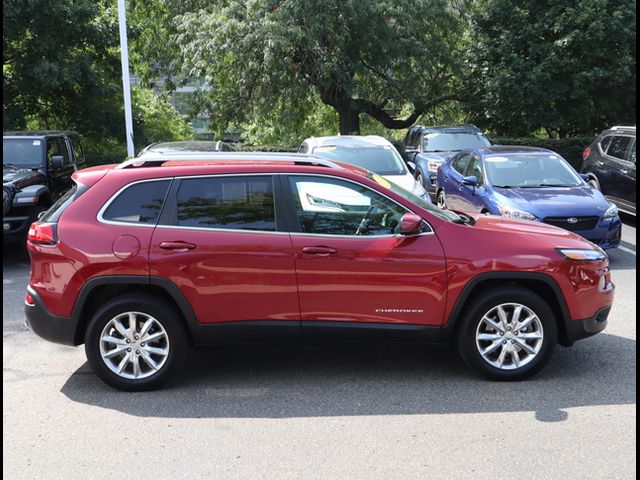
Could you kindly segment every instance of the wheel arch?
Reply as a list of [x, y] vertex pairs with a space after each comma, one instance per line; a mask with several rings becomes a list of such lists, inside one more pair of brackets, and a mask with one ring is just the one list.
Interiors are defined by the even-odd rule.
[[189, 340], [193, 343], [193, 328], [198, 322], [190, 305], [178, 287], [167, 278], [131, 275], [123, 275], [121, 276], [104, 276], [91, 278], [83, 287], [74, 306], [72, 316], [76, 325], [74, 344], [78, 345], [84, 343], [86, 330], [93, 313], [109, 300], [125, 293], [138, 293], [155, 296], [171, 304], [181, 314], [189, 335]]
[[564, 346], [570, 346], [573, 342], [568, 339], [567, 322], [571, 320], [569, 310], [561, 290], [556, 281], [547, 274], [534, 272], [491, 272], [478, 275], [468, 282], [457, 299], [452, 310], [445, 328], [450, 331], [451, 339], [455, 338], [460, 321], [466, 306], [488, 288], [504, 286], [515, 286], [528, 289], [539, 296], [548, 303], [554, 314], [558, 329], [558, 342]]

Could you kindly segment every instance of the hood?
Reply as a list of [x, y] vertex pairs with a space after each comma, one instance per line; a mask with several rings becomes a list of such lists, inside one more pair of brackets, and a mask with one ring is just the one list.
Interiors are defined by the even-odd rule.
[[419, 157], [427, 161], [434, 161], [443, 163], [448, 159], [454, 155], [458, 153], [458, 151], [448, 151], [446, 152], [424, 152], [419, 154]]
[[14, 169], [8, 168], [3, 170], [3, 186], [12, 186], [16, 188], [22, 188], [35, 183], [42, 183], [46, 177], [40, 172], [36, 170], [26, 169]]
[[418, 196], [422, 197], [427, 193], [424, 189], [409, 172], [402, 175], [385, 175], [384, 178]]
[[590, 243], [582, 237], [576, 234], [555, 226], [537, 222], [522, 220], [518, 220], [500, 216], [475, 214], [471, 216], [475, 219], [474, 228], [496, 232], [507, 233], [517, 235], [525, 235], [530, 238], [531, 235], [538, 235], [542, 236], [547, 240], [551, 240], [554, 245], [570, 248], [591, 248]]
[[531, 213], [541, 219], [546, 217], [581, 216], [602, 216], [611, 205], [599, 191], [585, 185], [586, 186], [566, 187], [532, 188], [515, 188], [509, 189], [494, 187], [497, 202]]

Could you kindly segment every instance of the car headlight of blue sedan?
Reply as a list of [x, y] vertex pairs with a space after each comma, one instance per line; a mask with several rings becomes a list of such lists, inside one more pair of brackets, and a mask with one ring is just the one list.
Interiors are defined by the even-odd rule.
[[606, 211], [603, 216], [604, 219], [609, 219], [616, 218], [619, 214], [619, 210], [617, 206], [612, 204]]
[[497, 205], [500, 211], [502, 216], [504, 216], [516, 219], [535, 221], [539, 222], [541, 220], [534, 215], [528, 212], [521, 210], [515, 209], [507, 206], [501, 205]]

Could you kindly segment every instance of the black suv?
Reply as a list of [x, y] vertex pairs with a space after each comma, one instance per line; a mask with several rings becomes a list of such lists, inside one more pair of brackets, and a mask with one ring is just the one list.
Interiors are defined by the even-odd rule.
[[621, 211], [631, 214], [636, 216], [636, 126], [616, 126], [601, 133], [583, 153], [583, 164], [580, 172], [589, 176], [588, 183], [601, 191], [610, 201], [616, 204]]
[[50, 207], [58, 197], [72, 186], [71, 176], [74, 171], [83, 167], [85, 162], [79, 135], [72, 132], [46, 131], [3, 132], [3, 241], [24, 241], [30, 224], [37, 219], [39, 214]]
[[434, 126], [428, 127], [416, 125], [410, 128], [403, 142], [403, 154], [406, 161], [414, 172], [415, 177], [423, 186], [435, 201], [437, 171], [439, 166], [452, 155], [464, 149], [485, 147], [492, 144], [479, 128], [473, 125], [441, 126]]

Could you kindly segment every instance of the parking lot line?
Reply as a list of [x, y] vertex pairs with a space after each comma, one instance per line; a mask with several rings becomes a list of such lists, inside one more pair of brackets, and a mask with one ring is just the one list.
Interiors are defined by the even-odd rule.
[[623, 251], [633, 255], [634, 256], [636, 256], [636, 251], [623, 246], [619, 246], [618, 248]]

